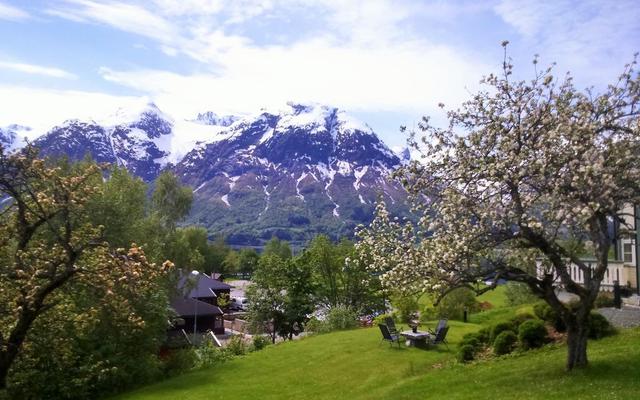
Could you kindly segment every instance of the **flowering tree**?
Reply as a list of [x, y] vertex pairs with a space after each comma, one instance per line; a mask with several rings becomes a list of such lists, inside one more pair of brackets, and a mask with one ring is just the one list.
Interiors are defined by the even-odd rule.
[[[88, 201], [101, 190], [102, 169], [95, 165], [76, 167], [52, 167], [42, 160], [30, 149], [14, 155], [7, 155], [0, 147], [0, 189], [2, 205], [0, 212], [0, 390], [4, 389], [10, 368], [21, 353], [29, 335], [38, 333], [31, 330], [48, 313], [59, 314], [69, 302], [65, 291], [73, 282], [77, 287], [91, 287], [92, 294], [104, 296], [103, 304], [111, 304], [125, 315], [130, 325], [142, 328], [143, 321], [132, 310], [131, 301], [144, 285], [156, 281], [162, 272], [147, 261], [141, 249], [134, 246], [131, 250], [110, 251], [107, 243], [102, 240], [102, 227], [91, 224], [87, 210]], [[76, 324], [81, 325], [95, 320], [95, 314], [86, 313], [75, 317]]]
[[[568, 327], [568, 370], [587, 365], [587, 330], [588, 318], [607, 268], [609, 248], [615, 239], [609, 227], [613, 220], [622, 221], [624, 204], [640, 202], [640, 76], [634, 71], [635, 61], [627, 66], [618, 81], [600, 94], [576, 90], [569, 74], [560, 82], [553, 77], [551, 68], [536, 73], [532, 81], [514, 81], [505, 43], [505, 57], [502, 74], [486, 76], [481, 82], [487, 89], [477, 93], [459, 109], [448, 112], [449, 126], [437, 129], [426, 116], [419, 126], [419, 132], [412, 132], [409, 141], [422, 158], [396, 172], [408, 191], [419, 220], [415, 224], [390, 219], [383, 203], [378, 206], [376, 218], [370, 226], [360, 232], [359, 252], [370, 261], [373, 269], [385, 271], [383, 279], [386, 284], [400, 289], [430, 292], [441, 296], [458, 287], [477, 288], [474, 283], [489, 275], [523, 283], [558, 312]], [[560, 240], [568, 236], [591, 240], [596, 261], [592, 268]], [[579, 303], [571, 306], [561, 303], [554, 289], [558, 284], [579, 297]], [[583, 285], [572, 279], [568, 268], [571, 263], [577, 266], [585, 277]], [[539, 274], [525, 267], [540, 259], [545, 272]]]

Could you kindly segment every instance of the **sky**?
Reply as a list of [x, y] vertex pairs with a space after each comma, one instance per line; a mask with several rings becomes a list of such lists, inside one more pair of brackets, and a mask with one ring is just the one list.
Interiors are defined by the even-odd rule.
[[431, 116], [437, 124], [445, 120], [438, 103], [454, 109], [478, 89], [481, 76], [499, 71], [503, 58], [502, 40], [509, 40], [508, 51], [519, 77], [530, 78], [534, 72], [531, 61], [537, 53], [542, 66], [554, 63], [556, 76], [571, 71], [578, 88], [601, 87], [613, 82], [640, 47], [640, 0], [529, 0], [461, 1], [355, 0], [150, 0], [141, 1], [81, 0], [0, 0], [0, 126], [17, 123], [44, 130], [69, 118], [94, 118], [140, 102], [152, 101], [175, 118], [192, 119], [198, 112], [213, 111], [219, 114], [242, 114], [283, 107], [288, 101], [321, 103], [347, 110], [369, 124], [391, 147], [403, 146], [407, 137], [398, 131], [400, 126], [415, 127], [423, 115]]

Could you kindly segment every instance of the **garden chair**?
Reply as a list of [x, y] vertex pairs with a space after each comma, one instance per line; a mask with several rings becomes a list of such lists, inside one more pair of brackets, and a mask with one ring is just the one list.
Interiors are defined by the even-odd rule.
[[437, 335], [438, 332], [442, 329], [447, 326], [447, 319], [440, 319], [435, 330], [428, 329], [428, 332], [433, 335]]
[[385, 324], [389, 331], [392, 335], [398, 335], [399, 333], [399, 331], [396, 326], [395, 323], [394, 319], [391, 317], [385, 317]]
[[382, 342], [383, 341], [388, 341], [392, 347], [394, 342], [398, 343], [398, 347], [400, 347], [400, 335], [396, 334], [392, 334], [387, 326], [387, 325], [382, 324], [378, 324], [379, 327], [383, 336]]
[[447, 340], [446, 342], [446, 338], [449, 328], [449, 327], [445, 325], [445, 326], [438, 330], [433, 338], [429, 340], [429, 344], [437, 345], [441, 343], [445, 345], [447, 348], [447, 350], [449, 350]]

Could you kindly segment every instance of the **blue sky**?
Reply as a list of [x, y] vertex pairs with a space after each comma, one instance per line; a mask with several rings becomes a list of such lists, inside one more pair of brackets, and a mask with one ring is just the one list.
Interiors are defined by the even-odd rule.
[[175, 118], [190, 118], [200, 111], [211, 110], [218, 113], [249, 113], [283, 106], [288, 101], [329, 103], [352, 112], [368, 123], [392, 146], [401, 146], [406, 138], [397, 131], [400, 125], [414, 126], [423, 114], [442, 122], [442, 112], [436, 107], [440, 101], [453, 108], [475, 91], [482, 75], [497, 70], [502, 62], [501, 40], [510, 40], [509, 52], [521, 77], [532, 75], [531, 57], [539, 53], [542, 65], [556, 62], [557, 76], [571, 70], [579, 87], [602, 86], [613, 81], [640, 46], [640, 4], [637, 0], [583, 1], [528, 1], [506, 0], [487, 1], [319, 0], [162, 0], [128, 1], [69, 0], [17, 1], [0, 0], [0, 113], [0, 125], [19, 123], [45, 128], [71, 117], [90, 118], [142, 100], [152, 100]]

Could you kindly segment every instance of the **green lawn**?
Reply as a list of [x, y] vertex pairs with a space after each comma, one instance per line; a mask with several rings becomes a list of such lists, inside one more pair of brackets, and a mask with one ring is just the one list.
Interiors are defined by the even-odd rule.
[[279, 345], [233, 360], [214, 368], [193, 372], [119, 396], [119, 400], [206, 399], [388, 399], [443, 398], [452, 399], [510, 399], [514, 398], [541, 399], [567, 398], [586, 399], [627, 399], [640, 398], [640, 329], [627, 330], [613, 337], [590, 343], [591, 368], [569, 374], [563, 371], [565, 347], [548, 348], [515, 356], [467, 365], [457, 365], [453, 360], [455, 344], [463, 334], [479, 328], [477, 324], [464, 324], [452, 321], [450, 333], [450, 352], [444, 347], [428, 350], [402, 347], [398, 349], [381, 342], [378, 328], [362, 329], [321, 335]]
[[477, 297], [477, 300], [481, 302], [490, 302], [494, 308], [499, 308], [507, 306], [507, 299], [505, 291], [506, 287], [505, 285], [499, 285], [494, 289], [487, 292]]

